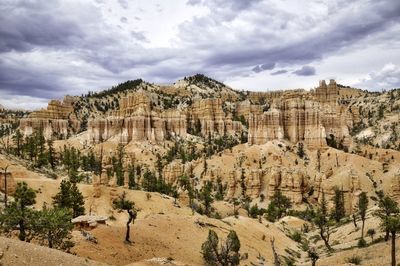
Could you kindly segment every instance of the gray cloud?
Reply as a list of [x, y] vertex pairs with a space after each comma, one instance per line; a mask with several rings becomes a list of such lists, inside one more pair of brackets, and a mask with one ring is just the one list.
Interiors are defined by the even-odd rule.
[[300, 76], [311, 76], [316, 74], [316, 71], [314, 67], [310, 66], [303, 66], [303, 67], [297, 70], [292, 72], [294, 74]]
[[272, 74], [270, 75], [279, 75], [287, 73], [288, 71], [284, 69], [280, 70], [270, 73]]
[[120, 20], [122, 23], [127, 23], [128, 21], [129, 20], [125, 17], [121, 17]]
[[275, 63], [271, 62], [273, 63], [268, 63], [260, 65], [258, 65], [252, 69], [253, 71], [257, 73], [267, 70], [271, 70], [275, 67]]
[[129, 8], [129, 5], [127, 0], [118, 0], [118, 2], [122, 8], [127, 9]]
[[[119, 0], [110, 7], [106, 1], [84, 2], [74, 2], [67, 7], [62, 1], [44, 1], [4, 0], [0, 4], [0, 91], [7, 91], [8, 95], [28, 95], [32, 97], [53, 98], [68, 93], [83, 92], [128, 79], [140, 77], [153, 81], [168, 82], [199, 72], [207, 74], [223, 81], [233, 77], [256, 76], [250, 74], [274, 69], [276, 65], [283, 69], [270, 73], [274, 76], [289, 73], [287, 69], [297, 69], [292, 74], [304, 76], [316, 75], [315, 66], [320, 70], [318, 63], [332, 55], [344, 54], [377, 45], [398, 45], [400, 38], [397, 30], [400, 24], [400, 2], [395, 0], [371, 1], [307, 1], [307, 5], [297, 8], [279, 1], [206, 0], [189, 0], [186, 8], [206, 8], [206, 14], [191, 17], [176, 27], [176, 36], [171, 36], [171, 46], [159, 47], [152, 42], [155, 34], [147, 29], [131, 30], [126, 13], [142, 7], [134, 7], [126, 0]], [[383, 74], [378, 71], [359, 81], [359, 85], [375, 86], [368, 78], [393, 86], [400, 83], [394, 73]], [[131, 18], [146, 24], [146, 14]], [[153, 4], [153, 10], [169, 10], [165, 6]], [[124, 10], [122, 14], [114, 14], [121, 6]], [[105, 14], [112, 7], [113, 13]], [[112, 21], [107, 16], [115, 16]]]

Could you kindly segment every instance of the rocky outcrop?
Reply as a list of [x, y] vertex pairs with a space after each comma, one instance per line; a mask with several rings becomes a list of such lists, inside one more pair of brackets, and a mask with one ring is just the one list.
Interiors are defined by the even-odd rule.
[[315, 90], [315, 96], [316, 100], [322, 104], [327, 104], [331, 106], [334, 106], [338, 104], [337, 101], [339, 95], [339, 91], [336, 83], [335, 80], [331, 79], [328, 85], [326, 84], [325, 80], [323, 80], [319, 82], [319, 86]]
[[398, 201], [399, 203], [400, 199], [400, 172], [398, 172], [398, 173], [394, 175], [391, 181], [390, 190], [389, 192], [391, 197]]
[[310, 182], [303, 172], [297, 170], [291, 171], [287, 169], [279, 167], [275, 167], [270, 169], [268, 181], [268, 192], [267, 194], [270, 199], [276, 192], [276, 191], [280, 191], [284, 195], [290, 199], [292, 203], [297, 204], [301, 204], [304, 198], [308, 197], [304, 194], [309, 191], [310, 187]]
[[163, 177], [166, 183], [171, 184], [175, 184], [178, 180], [184, 173], [185, 171], [185, 166], [181, 163], [178, 161], [173, 161], [173, 162], [165, 166], [163, 170]]
[[159, 142], [167, 139], [172, 135], [184, 137], [186, 134], [186, 117], [185, 113], [178, 110], [168, 110], [164, 112], [152, 108], [152, 103], [149, 96], [143, 92], [129, 94], [120, 100], [120, 109], [112, 114], [112, 117], [91, 119], [88, 122], [88, 140], [93, 143], [97, 143], [108, 139], [112, 137], [117, 137], [118, 141], [125, 144], [131, 141], [141, 141], [146, 140], [154, 142]]
[[192, 106], [189, 110], [189, 126], [197, 132], [192, 132], [195, 134], [200, 134], [205, 137], [209, 136], [229, 134], [228, 135], [240, 134], [242, 130], [242, 126], [241, 122], [232, 120], [232, 116], [224, 112], [222, 99], [218, 98], [210, 98], [199, 100], [194, 102]]
[[326, 138], [334, 138], [336, 142], [348, 147], [350, 144], [350, 136], [349, 129], [353, 127], [360, 119], [359, 108], [355, 106], [338, 105], [338, 100], [339, 90], [335, 81], [331, 79], [328, 85], [324, 81], [320, 81], [320, 85], [311, 95], [302, 93], [297, 95], [293, 94], [281, 94], [281, 98], [274, 99], [269, 110], [261, 114], [250, 113], [249, 118], [249, 129], [248, 140], [249, 144], [262, 144], [275, 139], [286, 139], [294, 143], [303, 142], [311, 149], [326, 147]]
[[274, 103], [270, 110], [260, 115], [250, 115], [249, 124], [249, 133], [248, 138], [249, 144], [262, 144], [275, 139], [287, 139], [295, 144], [300, 141], [305, 143], [310, 148], [316, 148], [326, 146], [325, 136], [326, 138], [325, 130], [322, 124], [322, 120], [319, 103], [301, 99], [292, 99]]
[[66, 138], [69, 132], [76, 133], [80, 127], [80, 123], [73, 114], [73, 97], [66, 96], [62, 102], [57, 100], [53, 100], [49, 102], [47, 108], [32, 112], [28, 117], [20, 120], [20, 128], [24, 136], [29, 136], [35, 131], [39, 130], [43, 130], [44, 137], [48, 139], [52, 137], [61, 138]]

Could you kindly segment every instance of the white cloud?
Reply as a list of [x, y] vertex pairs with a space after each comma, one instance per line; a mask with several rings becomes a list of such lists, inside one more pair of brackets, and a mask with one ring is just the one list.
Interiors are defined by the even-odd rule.
[[369, 88], [376, 91], [384, 89], [400, 88], [400, 66], [392, 63], [387, 63], [389, 64], [384, 65], [381, 70], [369, 73], [368, 75], [358, 81], [354, 85], [361, 88]]

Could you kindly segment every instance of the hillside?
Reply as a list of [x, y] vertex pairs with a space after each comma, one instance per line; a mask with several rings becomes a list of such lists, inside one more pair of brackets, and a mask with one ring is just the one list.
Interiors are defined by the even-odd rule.
[[[320, 82], [316, 88], [266, 92], [238, 91], [203, 75], [197, 74], [168, 85], [159, 85], [140, 80], [127, 81], [107, 90], [50, 101], [47, 108], [18, 116], [4, 110], [0, 122], [2, 127], [0, 167], [4, 168], [10, 164], [7, 190], [13, 197], [17, 183], [24, 182], [36, 191], [36, 201], [32, 208], [38, 210], [51, 205], [62, 181], [71, 180], [83, 195], [85, 213], [107, 217], [106, 224], [99, 224], [89, 232], [98, 242], [88, 241], [76, 226], [72, 232], [74, 264], [83, 263], [78, 257], [113, 265], [203, 265], [204, 261], [201, 251], [210, 229], [225, 239], [231, 230], [235, 231], [240, 241], [240, 265], [272, 265], [277, 253], [283, 265], [310, 265], [309, 251], [314, 247], [319, 256], [318, 265], [344, 265], [351, 256], [359, 255], [363, 265], [389, 265], [390, 243], [383, 241], [379, 218], [371, 214], [377, 209], [383, 194], [400, 204], [400, 89], [375, 93], [343, 86], [333, 80]], [[127, 199], [133, 202], [138, 214], [131, 227], [131, 244], [123, 242], [128, 214], [113, 209], [113, 202], [125, 193]], [[368, 200], [365, 232], [369, 229], [376, 229], [375, 242], [367, 241], [368, 247], [357, 248], [360, 236], [359, 201], [364, 192]], [[315, 220], [325, 199], [330, 224], [332, 251], [327, 250], [320, 236]], [[291, 204], [281, 213], [273, 212], [278, 195]], [[21, 253], [22, 261], [12, 260], [12, 255], [5, 255], [5, 264], [25, 263], [25, 253]], [[337, 208], [339, 194], [343, 211], [336, 222], [332, 214]], [[56, 251], [55, 258], [68, 261], [72, 256]], [[29, 250], [37, 248], [31, 244], [23, 248]], [[5, 193], [2, 178], [0, 191]], [[356, 218], [357, 228], [353, 223], [353, 214]], [[57, 260], [48, 264], [59, 264]]]

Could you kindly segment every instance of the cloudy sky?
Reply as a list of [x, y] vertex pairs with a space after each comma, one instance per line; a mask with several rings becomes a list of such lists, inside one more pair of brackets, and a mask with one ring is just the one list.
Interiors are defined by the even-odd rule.
[[238, 89], [266, 91], [266, 90], [315, 87], [320, 79], [336, 78], [339, 83], [371, 90], [387, 89], [400, 86], [400, 0], [394, 0], [303, 0], [62, 0], [0, 0], [0, 103], [11, 108], [37, 108], [45, 106], [49, 99], [60, 98], [66, 94], [79, 95], [86, 92], [104, 89], [129, 79], [142, 78], [153, 83], [170, 83], [189, 75], [203, 73]]

